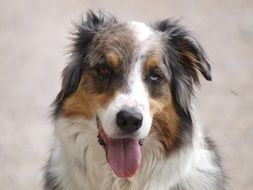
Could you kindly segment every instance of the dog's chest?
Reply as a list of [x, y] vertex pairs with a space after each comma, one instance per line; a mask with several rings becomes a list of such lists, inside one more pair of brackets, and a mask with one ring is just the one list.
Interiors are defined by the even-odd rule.
[[188, 156], [176, 154], [173, 156], [168, 157], [163, 155], [161, 151], [162, 145], [155, 137], [146, 137], [144, 144], [141, 148], [142, 158], [140, 167], [134, 176], [126, 179], [119, 178], [114, 175], [106, 159], [106, 153], [97, 141], [97, 133], [96, 129], [93, 125], [86, 122], [86, 127], [83, 127], [84, 125], [82, 120], [70, 124], [63, 120], [57, 123], [57, 124], [61, 126], [56, 128], [56, 135], [59, 142], [55, 150], [58, 150], [58, 154], [54, 150], [54, 160], [56, 160], [55, 164], [53, 164], [53, 168], [63, 167], [62, 172], [57, 173], [63, 183], [64, 189], [73, 189], [77, 190], [90, 189], [101, 189], [105, 190], [109, 189], [132, 190], [146, 189], [144, 190], [155, 189], [169, 189], [177, 183], [185, 172], [185, 166]]
[[[84, 182], [82, 186], [88, 187], [90, 187], [86, 189], [112, 190], [110, 189], [121, 190], [135, 190], [144, 189], [146, 190], [159, 189], [163, 190], [165, 187], [169, 187], [169, 182], [160, 175], [163, 171], [159, 171], [153, 167], [153, 166], [157, 165], [155, 163], [148, 165], [149, 164], [144, 162], [139, 169], [135, 176], [131, 177], [132, 178], [123, 179], [116, 177], [111, 170], [107, 163], [102, 164], [104, 165], [99, 166], [89, 165], [94, 169], [89, 169], [90, 171], [93, 170], [93, 174], [92, 172], [84, 174], [84, 178], [88, 179], [88, 180]], [[157, 162], [158, 165], [163, 163], [161, 163]]]
[[[84, 189], [109, 190], [113, 189], [118, 190], [136, 190], [143, 189], [147, 190], [156, 189], [164, 189], [164, 187], [168, 187], [169, 185], [168, 177], [164, 171], [166, 163], [161, 159], [161, 160], [155, 155], [149, 154], [145, 148], [144, 148], [142, 156], [143, 156], [140, 168], [134, 176], [130, 178], [125, 179], [119, 178], [115, 176], [106, 160], [105, 153], [101, 146], [94, 145], [88, 145], [83, 153], [83, 157], [84, 161], [78, 160], [73, 161], [73, 165], [69, 168], [67, 170], [72, 172], [68, 177], [64, 179], [68, 185], [72, 184], [76, 186], [68, 188], [80, 190], [84, 187]], [[150, 156], [148, 160], [146, 156]], [[88, 137], [85, 138], [88, 139]]]
[[161, 156], [159, 157], [157, 152], [150, 152], [147, 146], [149, 146], [152, 143], [153, 147], [156, 143], [156, 142], [147, 142], [146, 147], [143, 147], [142, 152], [142, 160], [140, 168], [134, 176], [130, 178], [124, 179], [116, 177], [110, 168], [107, 162], [105, 157], [105, 153], [102, 147], [96, 145], [88, 147], [86, 151], [86, 155], [85, 166], [86, 170], [78, 178], [83, 178], [82, 182], [80, 183], [80, 189], [84, 189], [82, 187], [87, 187], [87, 189], [91, 189], [112, 190], [110, 189], [119, 190], [137, 190], [141, 189], [150, 190], [154, 189], [161, 190], [167, 189], [171, 186], [178, 180], [175, 172], [172, 176], [168, 171], [173, 167]]

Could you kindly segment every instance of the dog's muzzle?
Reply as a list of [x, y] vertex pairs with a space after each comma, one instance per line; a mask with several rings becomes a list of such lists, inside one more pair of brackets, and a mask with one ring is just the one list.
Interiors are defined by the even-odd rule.
[[[98, 140], [99, 144], [103, 146], [105, 150], [107, 160], [111, 168], [115, 174], [119, 177], [124, 178], [133, 176], [136, 172], [140, 165], [141, 159], [141, 152], [140, 147], [143, 143], [143, 138], [141, 140], [129, 137], [125, 138], [110, 138], [105, 132], [98, 116], [97, 115], [96, 122], [97, 120], [98, 136]], [[121, 110], [117, 115], [117, 125], [126, 133], [133, 133], [139, 129], [141, 125], [142, 121], [142, 115], [136, 115], [132, 112], [124, 110], [123, 113]]]

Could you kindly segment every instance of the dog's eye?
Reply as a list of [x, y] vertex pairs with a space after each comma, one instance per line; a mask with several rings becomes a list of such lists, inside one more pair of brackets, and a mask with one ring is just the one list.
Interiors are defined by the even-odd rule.
[[99, 65], [96, 69], [97, 75], [101, 78], [109, 78], [111, 74], [111, 68], [106, 64], [102, 64], [104, 65]]
[[157, 84], [158, 83], [162, 80], [162, 76], [157, 73], [153, 72], [151, 72], [148, 77], [148, 81], [151, 83]]

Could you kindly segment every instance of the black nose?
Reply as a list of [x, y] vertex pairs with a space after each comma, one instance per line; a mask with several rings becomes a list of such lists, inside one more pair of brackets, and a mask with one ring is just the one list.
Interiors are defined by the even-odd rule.
[[130, 108], [132, 109], [128, 108], [130, 109], [124, 109], [118, 112], [116, 118], [116, 122], [119, 128], [121, 128], [124, 132], [129, 133], [135, 132], [136, 131], [140, 128], [142, 124], [143, 118], [142, 114], [135, 110], [136, 109]]

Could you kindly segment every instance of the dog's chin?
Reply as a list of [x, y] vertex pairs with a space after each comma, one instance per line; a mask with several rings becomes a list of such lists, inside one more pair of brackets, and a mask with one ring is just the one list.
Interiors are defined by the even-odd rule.
[[119, 177], [124, 178], [131, 177], [135, 174], [138, 169], [140, 165], [141, 159], [141, 152], [140, 147], [143, 143], [143, 139], [138, 139], [129, 137], [121, 138], [110, 138], [105, 132], [98, 117], [97, 117], [98, 139], [99, 144], [104, 147], [104, 149], [106, 153], [106, 158], [113, 172]]

